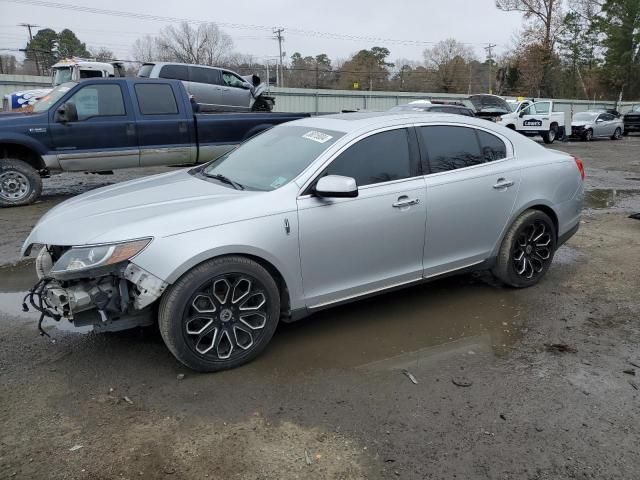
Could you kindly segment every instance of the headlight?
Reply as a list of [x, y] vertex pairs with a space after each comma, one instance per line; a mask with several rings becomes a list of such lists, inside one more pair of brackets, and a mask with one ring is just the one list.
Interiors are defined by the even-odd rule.
[[503, 119], [503, 117], [501, 116], [499, 116], [495, 118], [495, 122], [498, 123], [502, 121]]
[[93, 269], [98, 269], [114, 265], [129, 259], [138, 254], [150, 243], [151, 238], [109, 244], [105, 244], [83, 247], [74, 247], [66, 251], [55, 264], [50, 273], [54, 276], [67, 276]]

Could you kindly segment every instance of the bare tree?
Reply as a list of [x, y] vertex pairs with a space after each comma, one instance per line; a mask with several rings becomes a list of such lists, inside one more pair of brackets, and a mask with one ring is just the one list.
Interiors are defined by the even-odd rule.
[[105, 47], [101, 47], [97, 48], [91, 48], [89, 51], [92, 58], [99, 62], [106, 62], [114, 60], [114, 53], [110, 50]]
[[423, 54], [427, 66], [433, 69], [439, 84], [439, 88], [448, 93], [462, 92], [467, 91], [467, 87], [469, 82], [469, 63], [476, 58], [472, 48], [452, 38], [450, 38], [436, 44], [434, 47], [425, 50]]
[[213, 23], [201, 24], [197, 27], [193, 27], [186, 22], [182, 22], [177, 26], [168, 26], [162, 29], [157, 40], [157, 47], [165, 54], [172, 57], [179, 62], [214, 66], [221, 63], [226, 54], [231, 51], [233, 44], [231, 37], [219, 29], [217, 25]]
[[554, 49], [556, 36], [562, 31], [564, 15], [563, 12], [563, 0], [496, 0], [496, 6], [500, 9], [506, 11], [518, 11], [523, 13], [525, 20], [533, 20], [533, 25], [526, 30], [526, 34], [535, 38], [540, 38], [539, 42], [541, 47], [541, 59], [543, 70], [543, 74], [541, 78], [540, 90], [543, 95], [548, 96], [552, 96], [553, 92], [553, 86], [550, 81], [550, 70]]

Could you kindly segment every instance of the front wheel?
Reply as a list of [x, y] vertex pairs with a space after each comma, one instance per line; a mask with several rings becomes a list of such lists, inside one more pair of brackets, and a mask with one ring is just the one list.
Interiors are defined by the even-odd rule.
[[592, 141], [593, 137], [593, 131], [590, 129], [589, 129], [584, 133], [583, 140], [587, 142], [588, 142]]
[[621, 128], [617, 127], [612, 137], [610, 138], [613, 140], [619, 140], [622, 136], [622, 132]]
[[212, 372], [237, 367], [252, 360], [262, 352], [272, 337], [278, 324], [280, 312], [280, 300], [278, 288], [273, 278], [261, 265], [245, 257], [229, 256], [211, 260], [197, 266], [185, 274], [164, 293], [159, 308], [159, 325], [161, 334], [168, 348], [178, 360], [191, 369], [203, 372]]
[[550, 218], [543, 212], [535, 210], [527, 210], [517, 218], [506, 233], [499, 251], [496, 265], [493, 270], [494, 275], [504, 283], [515, 288], [523, 288], [532, 286], [538, 283], [547, 272], [552, 262], [556, 247], [556, 233], [554, 225]]
[[544, 132], [542, 135], [543, 140], [545, 144], [553, 144], [557, 137], [557, 127], [553, 126], [552, 126], [548, 132]]
[[32, 203], [40, 196], [42, 189], [42, 180], [38, 172], [32, 167], [24, 161], [16, 159], [0, 159], [0, 207], [7, 207], [27, 205]]

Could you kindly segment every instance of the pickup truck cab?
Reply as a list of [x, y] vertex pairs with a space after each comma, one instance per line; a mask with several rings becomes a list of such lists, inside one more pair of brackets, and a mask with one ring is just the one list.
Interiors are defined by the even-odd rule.
[[129, 78], [107, 78], [68, 82], [60, 85], [34, 105], [33, 112], [0, 115], [0, 207], [30, 204], [37, 199], [42, 189], [42, 177], [46, 177], [52, 172], [77, 171], [100, 172], [123, 168], [204, 163], [218, 157], [243, 141], [275, 125], [308, 116], [308, 114], [280, 113], [240, 113], [196, 114], [183, 84], [177, 80]]
[[518, 111], [498, 117], [497, 123], [517, 131], [527, 136], [532, 137], [540, 135], [546, 144], [551, 144], [558, 138], [563, 138], [565, 135], [565, 114], [562, 112], [555, 112], [553, 109], [553, 101], [541, 101], [530, 104], [528, 107], [522, 108]]

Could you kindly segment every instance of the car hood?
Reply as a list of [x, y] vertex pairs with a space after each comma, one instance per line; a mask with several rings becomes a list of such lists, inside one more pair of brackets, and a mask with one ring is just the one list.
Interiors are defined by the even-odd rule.
[[0, 128], [9, 127], [14, 127], [18, 125], [24, 125], [43, 122], [47, 123], [47, 113], [17, 112], [6, 112], [4, 113], [0, 113]]
[[160, 237], [242, 220], [269, 213], [272, 203], [264, 201], [263, 197], [273, 193], [234, 190], [213, 181], [208, 181], [192, 176], [187, 169], [126, 182], [90, 191], [66, 201], [51, 210], [38, 222], [25, 242], [23, 248], [23, 254], [34, 244], [69, 246], [111, 242], [146, 237]]

